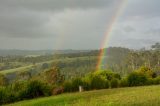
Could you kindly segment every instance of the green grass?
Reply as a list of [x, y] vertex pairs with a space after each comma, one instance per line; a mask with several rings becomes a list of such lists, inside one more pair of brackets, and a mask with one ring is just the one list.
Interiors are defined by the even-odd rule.
[[[89, 57], [85, 56], [87, 57], [82, 57], [68, 58], [57, 59], [49, 61], [37, 63], [36, 64], [37, 67], [42, 65], [44, 63], [49, 63], [49, 64], [53, 62], [59, 62], [60, 61], [65, 63], [69, 62], [73, 62], [77, 60], [77, 59], [84, 60], [84, 61], [89, 59]], [[11, 69], [0, 71], [0, 74], [4, 74], [4, 75], [8, 74], [13, 73], [24, 71], [26, 71], [26, 70], [31, 68], [35, 65], [28, 65], [26, 66], [25, 66], [17, 68]], [[90, 56], [90, 58], [94, 59], [98, 58], [95, 56]]]
[[56, 96], [42, 98], [31, 100], [29, 100], [23, 101], [8, 105], [6, 106], [160, 106], [160, 86], [146, 86], [144, 87], [140, 87], [124, 88], [112, 89], [98, 90], [80, 93], [76, 93], [64, 94]]
[[30, 68], [34, 65], [27, 65], [29, 66], [24, 66], [19, 68], [11, 69], [0, 71], [0, 73], [6, 75], [4, 74], [14, 73], [20, 71], [22, 71], [28, 68]]

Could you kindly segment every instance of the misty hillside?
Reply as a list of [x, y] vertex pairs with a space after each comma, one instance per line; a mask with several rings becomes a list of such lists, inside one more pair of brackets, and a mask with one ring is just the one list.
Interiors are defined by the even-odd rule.
[[90, 50], [70, 50], [72, 49], [64, 50], [11, 50], [13, 49], [8, 50], [0, 49], [0, 56], [16, 55], [28, 56], [41, 55], [56, 54], [64, 54], [71, 53], [86, 52]]

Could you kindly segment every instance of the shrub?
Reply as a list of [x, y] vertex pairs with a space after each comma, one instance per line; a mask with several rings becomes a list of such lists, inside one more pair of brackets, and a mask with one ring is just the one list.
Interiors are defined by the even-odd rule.
[[107, 80], [101, 76], [96, 75], [96, 76], [91, 77], [90, 81], [91, 79], [91, 89], [102, 89], [110, 87], [109, 86], [109, 84]]
[[92, 74], [97, 75], [99, 75], [103, 77], [105, 77], [105, 79], [110, 80], [114, 79], [112, 78], [121, 79], [121, 76], [117, 73], [115, 73], [111, 71], [104, 71], [100, 70], [102, 71], [98, 71]]
[[4, 104], [5, 102], [6, 104], [7, 94], [7, 93], [5, 89], [4, 88], [0, 88], [0, 105]]
[[89, 89], [90, 87], [89, 83], [85, 81], [84, 81], [80, 78], [77, 78], [73, 79], [71, 81], [67, 81], [63, 84], [64, 88], [65, 93], [66, 92], [70, 92], [77, 91], [79, 90], [79, 86], [83, 86], [84, 88]]
[[120, 81], [119, 86], [122, 87], [128, 87], [129, 85], [127, 79], [128, 78], [122, 78]]
[[17, 101], [17, 97], [16, 93], [15, 93], [10, 89], [6, 88], [8, 87], [2, 87], [4, 88], [0, 88], [0, 105], [13, 102], [16, 101]]
[[40, 97], [44, 96], [48, 96], [51, 95], [51, 91], [52, 93], [51, 88], [51, 87], [46, 84], [39, 81], [38, 81], [34, 80], [36, 81], [30, 81], [24, 89], [20, 92], [19, 97], [22, 99], [27, 99]]
[[146, 75], [145, 75], [141, 73], [135, 72], [133, 72], [129, 74], [127, 79], [129, 86], [141, 86], [146, 84], [147, 80], [147, 79]]
[[105, 80], [105, 88], [109, 88], [109, 81], [107, 80]]
[[90, 90], [91, 88], [90, 80], [86, 79], [85, 80], [84, 78], [83, 83], [82, 85], [84, 90]]
[[18, 81], [13, 83], [9, 86], [7, 86], [11, 88], [9, 89], [11, 89], [15, 92], [17, 92], [21, 90], [26, 87], [26, 82], [20, 81]]
[[63, 85], [64, 89], [64, 92], [72, 92], [72, 85], [71, 81], [65, 81]]
[[62, 87], [57, 87], [53, 89], [52, 94], [52, 95], [56, 95], [60, 94], [64, 92], [64, 88]]
[[155, 78], [157, 76], [155, 72], [152, 71], [154, 70], [152, 70], [148, 67], [147, 67], [141, 66], [143, 67], [139, 67], [141, 68], [137, 70], [137, 72], [143, 74], [147, 76], [147, 78]]
[[110, 87], [113, 88], [117, 88], [119, 84], [118, 85], [119, 80], [115, 78], [111, 80], [110, 83]]
[[157, 77], [153, 79], [153, 84], [157, 84], [155, 85], [160, 84], [160, 76]]
[[0, 74], [0, 86], [6, 86], [8, 83], [8, 81], [6, 77], [2, 74]]
[[79, 89], [80, 84], [82, 87], [83, 83], [83, 80], [82, 82], [81, 78], [76, 78], [72, 80], [72, 91], [78, 91]]

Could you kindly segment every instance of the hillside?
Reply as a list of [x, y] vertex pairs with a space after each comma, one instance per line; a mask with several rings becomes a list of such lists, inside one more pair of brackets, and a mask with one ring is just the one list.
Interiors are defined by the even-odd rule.
[[160, 87], [159, 85], [157, 86], [150, 86], [140, 87], [124, 88], [101, 90], [92, 91], [80, 93], [76, 93], [64, 94], [56, 96], [42, 98], [30, 100], [23, 101], [16, 103], [8, 105], [5, 106], [44, 106], [67, 106], [159, 106], [160, 102], [160, 98], [159, 100], [160, 94]]
[[21, 50], [7, 49], [9, 50], [5, 49], [0, 49], [0, 56], [16, 55], [29, 56], [36, 56], [50, 54], [57, 54], [55, 53], [62, 54], [74, 53], [83, 52], [87, 52], [90, 50], [70, 50], [72, 49], [64, 50]]

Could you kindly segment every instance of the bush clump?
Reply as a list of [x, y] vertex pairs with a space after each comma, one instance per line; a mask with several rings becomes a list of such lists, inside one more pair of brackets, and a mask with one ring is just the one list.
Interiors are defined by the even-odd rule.
[[40, 97], [45, 96], [50, 96], [52, 94], [51, 89], [52, 88], [48, 85], [39, 81], [35, 81], [37, 80], [33, 81], [30, 81], [24, 89], [20, 92], [19, 97], [24, 99], [28, 99]]
[[127, 78], [122, 78], [120, 81], [119, 86], [122, 87], [128, 87], [129, 86]]
[[63, 85], [64, 89], [64, 92], [72, 92], [72, 82], [70, 81], [65, 81]]
[[102, 89], [110, 87], [109, 86], [109, 82], [104, 78], [100, 76], [96, 75], [97, 76], [93, 76], [90, 80], [91, 80], [91, 89]]
[[128, 85], [131, 86], [139, 86], [146, 85], [147, 81], [147, 79], [146, 75], [145, 75], [141, 73], [135, 72], [133, 72], [129, 74], [127, 79], [128, 81]]
[[118, 88], [119, 82], [119, 80], [115, 78], [111, 80], [110, 83], [110, 87], [113, 88]]

